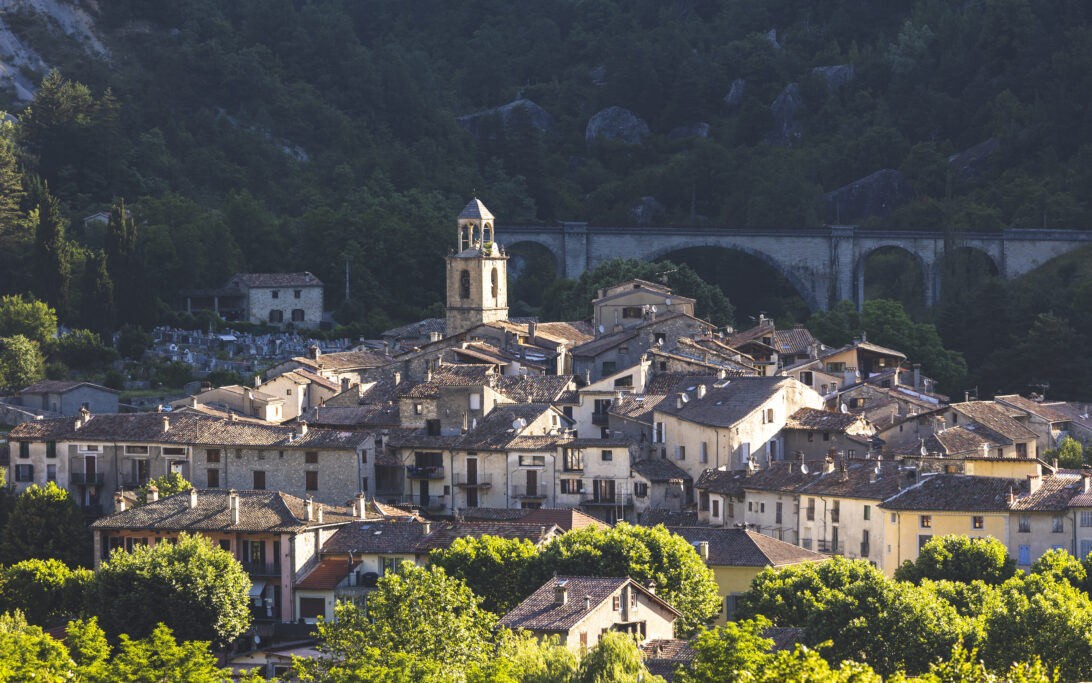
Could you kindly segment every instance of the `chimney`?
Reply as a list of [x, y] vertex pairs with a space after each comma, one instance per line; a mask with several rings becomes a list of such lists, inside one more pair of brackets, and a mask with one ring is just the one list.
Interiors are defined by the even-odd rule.
[[126, 502], [124, 497], [121, 492], [117, 492], [114, 496], [114, 506], [115, 512], [121, 512], [126, 510]]
[[544, 526], [540, 526], [539, 531], [539, 536], [540, 540], [544, 540], [546, 537], [547, 528]]
[[701, 558], [704, 562], [708, 562], [709, 558], [709, 541], [701, 541], [699, 544], [699, 554]]
[[558, 605], [566, 605], [568, 601], [568, 595], [567, 580], [561, 579], [556, 582], [554, 593], [554, 603]]
[[255, 375], [254, 380], [254, 387], [259, 389], [262, 383], [262, 379], [261, 375]]
[[1034, 493], [1040, 488], [1042, 481], [1042, 474], [1032, 474], [1027, 476], [1029, 488], [1029, 493]]
[[90, 418], [90, 414], [89, 410], [85, 407], [81, 407], [76, 421], [74, 426], [77, 430], [88, 422]]
[[192, 509], [197, 507], [197, 503], [198, 495], [196, 487], [189, 490], [189, 507]]
[[823, 470], [824, 474], [828, 474], [834, 471], [834, 459], [828, 456], [824, 462]]
[[421, 526], [422, 535], [427, 536], [431, 533], [431, 521], [424, 521]]
[[1056, 473], [1059, 468], [1059, 463], [1058, 458], [1054, 457], [1056, 458], [1052, 458], [1052, 473]]
[[650, 580], [649, 584], [647, 585], [647, 589], [649, 593], [655, 595], [657, 586], [655, 580]]
[[912, 367], [913, 367], [913, 388], [917, 389], [921, 387], [921, 363], [914, 363]]
[[234, 412], [230, 412], [228, 418], [231, 423], [237, 422], [238, 418], [237, 414]]
[[1081, 473], [1082, 493], [1089, 493], [1090, 489], [1090, 480], [1092, 480], [1092, 473], [1086, 471]]
[[305, 500], [304, 511], [305, 521], [312, 521], [314, 517], [314, 504], [312, 496], [308, 496]]
[[383, 354], [385, 357], [389, 357], [389, 342], [384, 340], [383, 345]]
[[425, 381], [427, 382], [431, 382], [432, 380], [432, 370], [433, 369], [430, 368], [426, 369], [425, 377]]
[[156, 502], [158, 499], [158, 488], [153, 484], [149, 484], [146, 490], [147, 498], [147, 502]]
[[877, 464], [874, 468], [870, 470], [869, 481], [874, 483], [879, 477], [878, 473], [882, 465]]
[[306, 421], [300, 420], [298, 424], [298, 432], [301, 437], [306, 435], [308, 431], [308, 426]]
[[316, 509], [316, 520], [318, 524], [322, 524], [324, 516], [324, 510], [321, 506]]
[[848, 480], [848, 470], [846, 462], [843, 459], [840, 464], [840, 481], [844, 482]]
[[396, 385], [400, 384], [401, 380], [401, 372], [400, 372], [395, 371], [393, 375], [393, 383]]
[[316, 360], [321, 354], [321, 349], [316, 345], [314, 345], [309, 348], [309, 356], [312, 360]]
[[585, 595], [584, 600], [584, 611], [590, 611], [591, 607], [591, 595]]
[[702, 400], [705, 396], [707, 391], [707, 386], [704, 384], [700, 384], [697, 389], [697, 398]]
[[229, 507], [231, 518], [231, 522], [234, 526], [239, 524], [239, 498], [238, 493], [234, 488], [229, 491]]
[[167, 415], [162, 415], [162, 429], [163, 433], [167, 433], [169, 429], [170, 425], [170, 417]]
[[529, 321], [527, 328], [529, 340], [533, 343], [536, 341], [537, 325], [536, 321]]
[[366, 519], [366, 498], [363, 493], [359, 493], [355, 499], [354, 508], [354, 515], [359, 519]]
[[189, 397], [190, 408], [191, 407], [196, 408], [198, 405], [198, 400], [196, 395], [194, 395]]

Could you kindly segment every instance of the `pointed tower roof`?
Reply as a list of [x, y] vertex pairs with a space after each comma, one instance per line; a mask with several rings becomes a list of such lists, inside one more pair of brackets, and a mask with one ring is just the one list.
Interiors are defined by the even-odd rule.
[[495, 218], [478, 198], [474, 198], [467, 204], [456, 219], [471, 219], [492, 220]]

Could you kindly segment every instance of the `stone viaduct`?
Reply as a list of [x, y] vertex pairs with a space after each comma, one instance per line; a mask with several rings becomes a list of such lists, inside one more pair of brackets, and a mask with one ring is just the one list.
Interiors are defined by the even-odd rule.
[[[741, 251], [769, 263], [795, 286], [811, 310], [825, 310], [843, 298], [863, 304], [864, 268], [870, 254], [881, 247], [897, 247], [917, 257], [923, 272], [925, 304], [930, 306], [938, 299], [945, 244], [943, 232], [860, 229], [854, 226], [833, 226], [816, 229], [719, 229], [647, 227], [599, 227], [569, 221], [556, 226], [497, 226], [497, 241], [509, 247], [529, 241], [548, 248], [557, 259], [559, 275], [575, 279], [582, 272], [614, 257], [653, 260], [677, 250], [698, 247], [724, 248]], [[1002, 278], [1013, 278], [1083, 244], [1092, 243], [1092, 232], [1061, 230], [1015, 229], [996, 233], [959, 233], [955, 248], [976, 250], [987, 255]]]

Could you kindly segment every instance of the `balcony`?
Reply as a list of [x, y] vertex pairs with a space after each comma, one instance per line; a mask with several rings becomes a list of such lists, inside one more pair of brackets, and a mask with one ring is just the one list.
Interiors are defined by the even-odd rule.
[[547, 489], [546, 484], [542, 483], [535, 487], [529, 487], [525, 485], [512, 485], [512, 497], [518, 499], [543, 499], [547, 498]]
[[268, 563], [260, 562], [242, 561], [243, 568], [251, 575], [260, 576], [281, 576], [281, 565], [278, 563]]
[[454, 473], [454, 486], [462, 488], [490, 488], [492, 485], [492, 475], [488, 473], [484, 474], [479, 474], [471, 481], [467, 474], [463, 473]]
[[599, 413], [593, 412], [591, 419], [593, 425], [602, 426], [607, 426], [609, 422], [609, 413]]
[[818, 540], [817, 552], [836, 555], [844, 555], [844, 542], [839, 542], [835, 543], [825, 540]]
[[71, 484], [76, 485], [102, 486], [104, 481], [104, 473], [98, 473], [72, 472], [70, 475]]
[[412, 506], [423, 509], [434, 510], [443, 510], [447, 503], [445, 494], [432, 494], [423, 499], [419, 494], [398, 494], [391, 495], [383, 496], [381, 501], [387, 504]]
[[411, 465], [406, 467], [407, 477], [411, 479], [444, 479], [444, 466], [415, 466]]
[[596, 495], [590, 495], [586, 494], [582, 500], [580, 505], [589, 506], [602, 506], [606, 507], [615, 506], [627, 507], [633, 505], [633, 494], [617, 494], [609, 498]]
[[100, 517], [103, 513], [101, 504], [81, 504], [79, 506], [81, 511], [85, 516], [92, 517]]
[[250, 610], [253, 622], [265, 622], [280, 621], [280, 617], [279, 610], [275, 609], [273, 605], [265, 606], [257, 606], [251, 605]]

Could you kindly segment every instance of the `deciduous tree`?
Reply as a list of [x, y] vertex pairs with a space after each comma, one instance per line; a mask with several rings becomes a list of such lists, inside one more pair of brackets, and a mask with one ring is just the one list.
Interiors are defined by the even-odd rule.
[[0, 551], [4, 564], [13, 564], [32, 559], [56, 559], [70, 566], [86, 566], [90, 561], [90, 535], [84, 523], [82, 513], [66, 490], [58, 487], [54, 482], [50, 482], [44, 487], [33, 484], [19, 496], [4, 528]]

